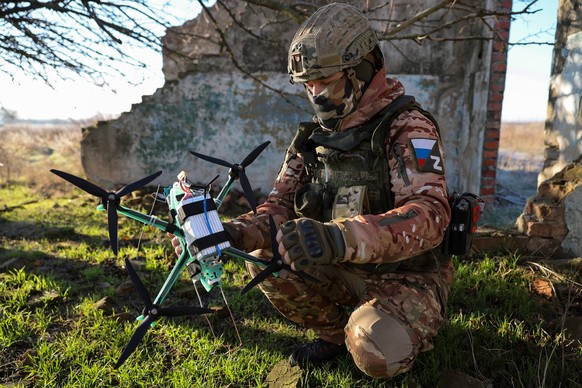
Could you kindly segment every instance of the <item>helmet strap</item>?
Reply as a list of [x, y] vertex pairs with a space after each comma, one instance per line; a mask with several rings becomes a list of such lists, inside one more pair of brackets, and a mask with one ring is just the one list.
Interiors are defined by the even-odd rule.
[[357, 101], [359, 101], [363, 93], [358, 82], [358, 78], [353, 68], [349, 68], [345, 70], [350, 81], [351, 81], [353, 88], [355, 99]]

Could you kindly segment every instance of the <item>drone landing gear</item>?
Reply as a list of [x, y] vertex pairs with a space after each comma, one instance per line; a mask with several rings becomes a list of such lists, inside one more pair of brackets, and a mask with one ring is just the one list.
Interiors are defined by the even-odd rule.
[[[192, 262], [187, 266], [187, 270], [190, 277], [193, 283], [196, 294], [201, 308], [205, 308], [198, 287], [198, 282], [201, 272], [200, 265], [196, 262]], [[226, 308], [229, 314], [232, 323], [239, 343], [236, 347], [229, 349], [229, 353], [243, 346], [243, 342], [237, 324], [227, 299], [224, 293], [223, 289], [221, 285], [217, 286], [220, 290], [223, 301]], [[206, 315], [204, 315], [214, 339], [217, 339], [214, 329], [210, 320]]]

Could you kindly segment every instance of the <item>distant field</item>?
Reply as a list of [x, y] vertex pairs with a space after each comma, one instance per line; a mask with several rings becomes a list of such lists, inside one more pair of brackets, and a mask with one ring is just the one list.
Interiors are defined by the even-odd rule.
[[74, 174], [83, 175], [80, 158], [81, 123], [62, 126], [51, 125], [47, 126], [36, 125], [10, 126], [0, 127], [0, 183], [15, 181], [25, 181], [42, 190], [61, 180], [48, 171], [52, 168], [63, 169]]
[[[39, 183], [46, 181], [60, 181], [52, 177], [44, 178], [45, 172], [50, 168], [58, 168], [58, 165], [65, 165], [71, 173], [82, 173], [80, 158], [81, 127], [91, 125], [90, 121], [83, 123], [74, 123], [60, 126], [52, 125], [15, 125], [0, 127], [0, 164], [0, 180], [9, 180], [24, 176], [29, 177]], [[510, 168], [506, 164], [517, 158], [518, 169], [525, 168], [529, 170], [537, 170], [544, 151], [544, 122], [530, 122], [528, 123], [502, 123], [500, 141], [501, 167]], [[533, 161], [534, 165], [522, 167], [524, 159]]]
[[535, 155], [543, 154], [544, 148], [544, 122], [527, 122], [525, 123], [502, 123], [500, 139], [500, 149], [509, 150]]

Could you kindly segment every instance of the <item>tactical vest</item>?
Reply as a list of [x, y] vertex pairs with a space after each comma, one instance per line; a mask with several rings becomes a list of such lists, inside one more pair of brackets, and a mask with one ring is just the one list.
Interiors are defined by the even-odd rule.
[[[341, 187], [362, 186], [367, 187], [368, 213], [375, 214], [383, 213], [394, 208], [394, 199], [391, 191], [390, 172], [385, 144], [385, 140], [392, 122], [400, 113], [410, 110], [418, 110], [433, 122], [438, 131], [438, 124], [430, 113], [422, 109], [412, 96], [404, 95], [399, 97], [374, 116], [372, 120], [361, 126], [351, 128], [343, 132], [332, 132], [324, 131], [316, 123], [301, 123], [293, 144], [296, 150], [303, 155], [312, 182], [296, 192], [295, 201], [295, 210], [298, 215], [326, 222], [331, 220], [332, 208], [335, 197]], [[406, 171], [399, 142], [389, 145], [399, 165], [398, 172], [406, 182]]]
[[[332, 219], [332, 206], [339, 189], [343, 187], [366, 186], [369, 207], [367, 213], [376, 214], [384, 213], [394, 208], [394, 200], [391, 188], [390, 172], [385, 142], [393, 120], [404, 111], [417, 110], [433, 122], [440, 136], [439, 126], [433, 116], [419, 105], [412, 96], [402, 95], [382, 110], [371, 120], [364, 125], [352, 128], [342, 132], [333, 132], [323, 131], [317, 123], [301, 123], [292, 144], [298, 152], [302, 154], [306, 167], [311, 178], [311, 182], [298, 190], [295, 196], [295, 211], [301, 217], [307, 217], [326, 222]], [[398, 263], [380, 264], [345, 264], [372, 272], [392, 272], [398, 268], [402, 270], [422, 271], [427, 270], [450, 260], [450, 255], [443, 255], [438, 248]], [[398, 162], [398, 174], [407, 183], [406, 168], [399, 143], [393, 143], [389, 148]]]

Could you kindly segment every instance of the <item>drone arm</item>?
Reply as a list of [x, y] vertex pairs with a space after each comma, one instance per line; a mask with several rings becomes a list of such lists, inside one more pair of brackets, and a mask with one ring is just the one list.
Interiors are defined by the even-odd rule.
[[230, 247], [223, 251], [226, 255], [234, 258], [243, 260], [254, 264], [260, 267], [268, 267], [269, 262], [260, 259], [245, 252], [233, 247]]
[[153, 303], [159, 305], [163, 302], [169, 292], [177, 280], [181, 272], [189, 261], [190, 256], [187, 249], [186, 250], [185, 241], [183, 238], [179, 238], [180, 244], [181, 242], [182, 252], [176, 263], [167, 278], [155, 299]]
[[231, 175], [230, 174], [228, 180], [224, 185], [219, 193], [214, 200], [216, 204], [217, 209], [219, 209], [228, 193], [229, 193], [232, 186], [235, 182], [236, 178]]
[[[173, 224], [162, 220], [154, 216], [147, 215], [120, 205], [117, 208], [117, 212], [127, 217], [147, 225], [151, 225], [163, 231], [168, 232], [180, 237], [183, 237], [183, 231]], [[96, 210], [105, 210], [105, 207], [103, 205], [99, 205]]]

